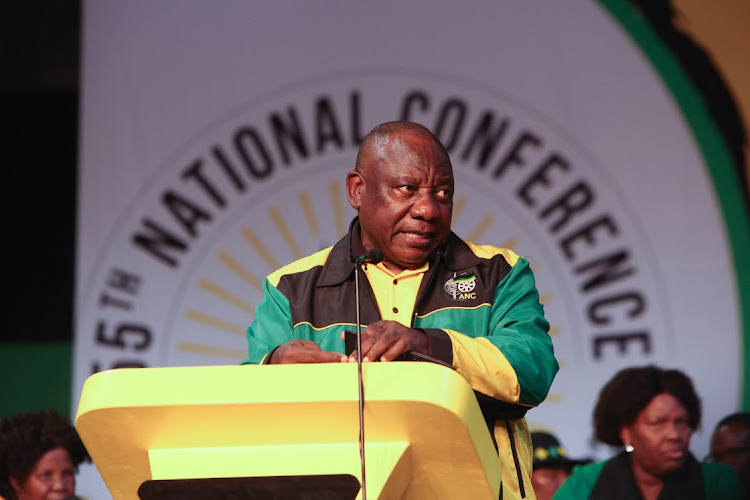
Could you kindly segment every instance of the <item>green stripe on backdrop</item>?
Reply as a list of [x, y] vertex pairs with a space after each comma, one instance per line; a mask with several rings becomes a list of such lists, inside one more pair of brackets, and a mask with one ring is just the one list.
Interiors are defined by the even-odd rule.
[[70, 415], [71, 406], [72, 360], [72, 342], [42, 342], [24, 344], [16, 343], [0, 344], [0, 412], [0, 416], [6, 416], [17, 412], [35, 409], [56, 409], [64, 415]]
[[742, 190], [746, 188], [739, 181], [731, 157], [719, 131], [705, 106], [701, 95], [668, 47], [658, 37], [647, 23], [626, 0], [598, 0], [630, 35], [650, 61], [665, 83], [687, 122], [701, 151], [710, 176], [713, 180], [714, 188], [724, 216], [725, 226], [733, 253], [741, 328], [739, 345], [742, 350], [743, 375], [738, 396], [739, 403], [744, 410], [750, 410], [750, 258], [750, 213], [745, 205]]

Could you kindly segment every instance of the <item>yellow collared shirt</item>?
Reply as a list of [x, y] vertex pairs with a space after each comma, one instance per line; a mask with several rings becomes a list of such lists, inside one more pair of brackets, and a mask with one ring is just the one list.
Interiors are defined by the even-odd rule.
[[418, 291], [423, 277], [428, 268], [428, 263], [418, 269], [407, 269], [396, 275], [385, 267], [382, 262], [375, 265], [369, 264], [363, 267], [366, 276], [375, 294], [382, 319], [396, 321], [411, 328], [413, 313]]

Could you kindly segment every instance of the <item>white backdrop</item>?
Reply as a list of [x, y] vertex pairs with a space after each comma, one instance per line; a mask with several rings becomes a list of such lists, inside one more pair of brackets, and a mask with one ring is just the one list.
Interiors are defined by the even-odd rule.
[[[479, 243], [509, 246], [532, 260], [561, 368], [547, 402], [527, 414], [531, 426], [556, 432], [573, 456], [606, 456], [608, 451], [590, 442], [591, 409], [601, 385], [621, 367], [651, 363], [682, 369], [692, 377], [703, 400], [705, 430], [693, 437], [692, 451], [702, 459], [713, 423], [739, 406], [743, 388], [742, 321], [737, 273], [716, 186], [683, 112], [652, 64], [604, 6], [589, 2], [487, 2], [451, 3], [383, 1], [370, 5], [339, 1], [251, 3], [165, 0], [157, 3], [100, 1], [85, 4], [77, 273], [74, 408], [84, 381], [94, 371], [116, 367], [236, 364], [245, 356], [244, 331], [260, 298], [259, 281], [278, 266], [336, 242], [353, 215], [343, 192], [343, 181], [354, 160], [359, 139], [377, 123], [406, 117], [435, 130], [451, 153], [457, 183], [453, 231]], [[84, 471], [80, 492], [95, 491], [95, 472]]]

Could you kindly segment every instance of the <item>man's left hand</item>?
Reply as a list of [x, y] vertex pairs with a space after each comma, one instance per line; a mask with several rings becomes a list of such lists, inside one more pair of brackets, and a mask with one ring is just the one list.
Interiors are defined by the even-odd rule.
[[[414, 329], [405, 326], [395, 321], [381, 320], [370, 325], [362, 331], [361, 347], [362, 347], [362, 361], [391, 361], [404, 353], [414, 351], [427, 355], [431, 355], [430, 345], [426, 334]], [[356, 353], [348, 358], [350, 362], [356, 362]]]

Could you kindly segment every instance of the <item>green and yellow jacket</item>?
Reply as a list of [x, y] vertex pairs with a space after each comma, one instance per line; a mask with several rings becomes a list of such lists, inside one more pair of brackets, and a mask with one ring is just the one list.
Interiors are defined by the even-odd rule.
[[[543, 310], [528, 261], [509, 250], [465, 242], [452, 232], [445, 244], [436, 251], [422, 280], [414, 307], [411, 327], [425, 332], [430, 339], [432, 356], [449, 364], [466, 379], [477, 394], [486, 417], [491, 425], [503, 468], [503, 498], [534, 498], [530, 482], [532, 451], [530, 435], [523, 415], [526, 410], [539, 404], [545, 399], [558, 367]], [[354, 329], [356, 325], [354, 259], [366, 252], [359, 237], [359, 224], [355, 217], [348, 234], [334, 246], [292, 263], [271, 274], [263, 282], [264, 296], [256, 309], [255, 319], [248, 328], [249, 356], [245, 363], [261, 363], [275, 347], [294, 339], [312, 340], [326, 351], [344, 353], [341, 331]], [[367, 280], [361, 280], [361, 314], [362, 327], [381, 319], [375, 296]]]

